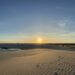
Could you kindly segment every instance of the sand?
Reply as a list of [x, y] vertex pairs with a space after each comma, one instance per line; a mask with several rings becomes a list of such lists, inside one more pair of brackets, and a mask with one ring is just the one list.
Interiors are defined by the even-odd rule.
[[70, 51], [60, 50], [44, 49], [33, 49], [29, 50], [10, 51], [0, 52], [0, 75], [75, 75], [75, 51]]

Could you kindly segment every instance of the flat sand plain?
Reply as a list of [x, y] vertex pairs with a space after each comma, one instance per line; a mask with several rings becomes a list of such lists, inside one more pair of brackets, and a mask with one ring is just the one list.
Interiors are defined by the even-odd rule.
[[75, 51], [58, 50], [46, 49], [32, 49], [30, 50], [25, 50], [9, 51], [3, 51], [5, 52], [0, 51], [0, 75], [75, 75]]

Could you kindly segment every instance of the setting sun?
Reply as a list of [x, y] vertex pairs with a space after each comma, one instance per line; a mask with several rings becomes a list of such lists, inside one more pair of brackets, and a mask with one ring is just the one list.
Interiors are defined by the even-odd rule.
[[42, 38], [39, 38], [37, 39], [38, 43], [42, 43]]

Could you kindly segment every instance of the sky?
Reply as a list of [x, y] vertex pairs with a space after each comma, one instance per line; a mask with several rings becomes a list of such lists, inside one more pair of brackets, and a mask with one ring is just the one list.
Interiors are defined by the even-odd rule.
[[40, 38], [41, 38], [43, 43], [75, 43], [75, 0], [0, 0], [0, 43], [33, 43], [37, 42], [37, 39]]

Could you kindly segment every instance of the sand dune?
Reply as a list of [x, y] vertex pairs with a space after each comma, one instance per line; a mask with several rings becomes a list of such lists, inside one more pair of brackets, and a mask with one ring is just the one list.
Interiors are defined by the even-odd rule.
[[8, 52], [0, 52], [0, 75], [75, 75], [75, 52], [73, 51], [56, 50], [47, 49], [35, 49], [31, 50], [20, 51]]

